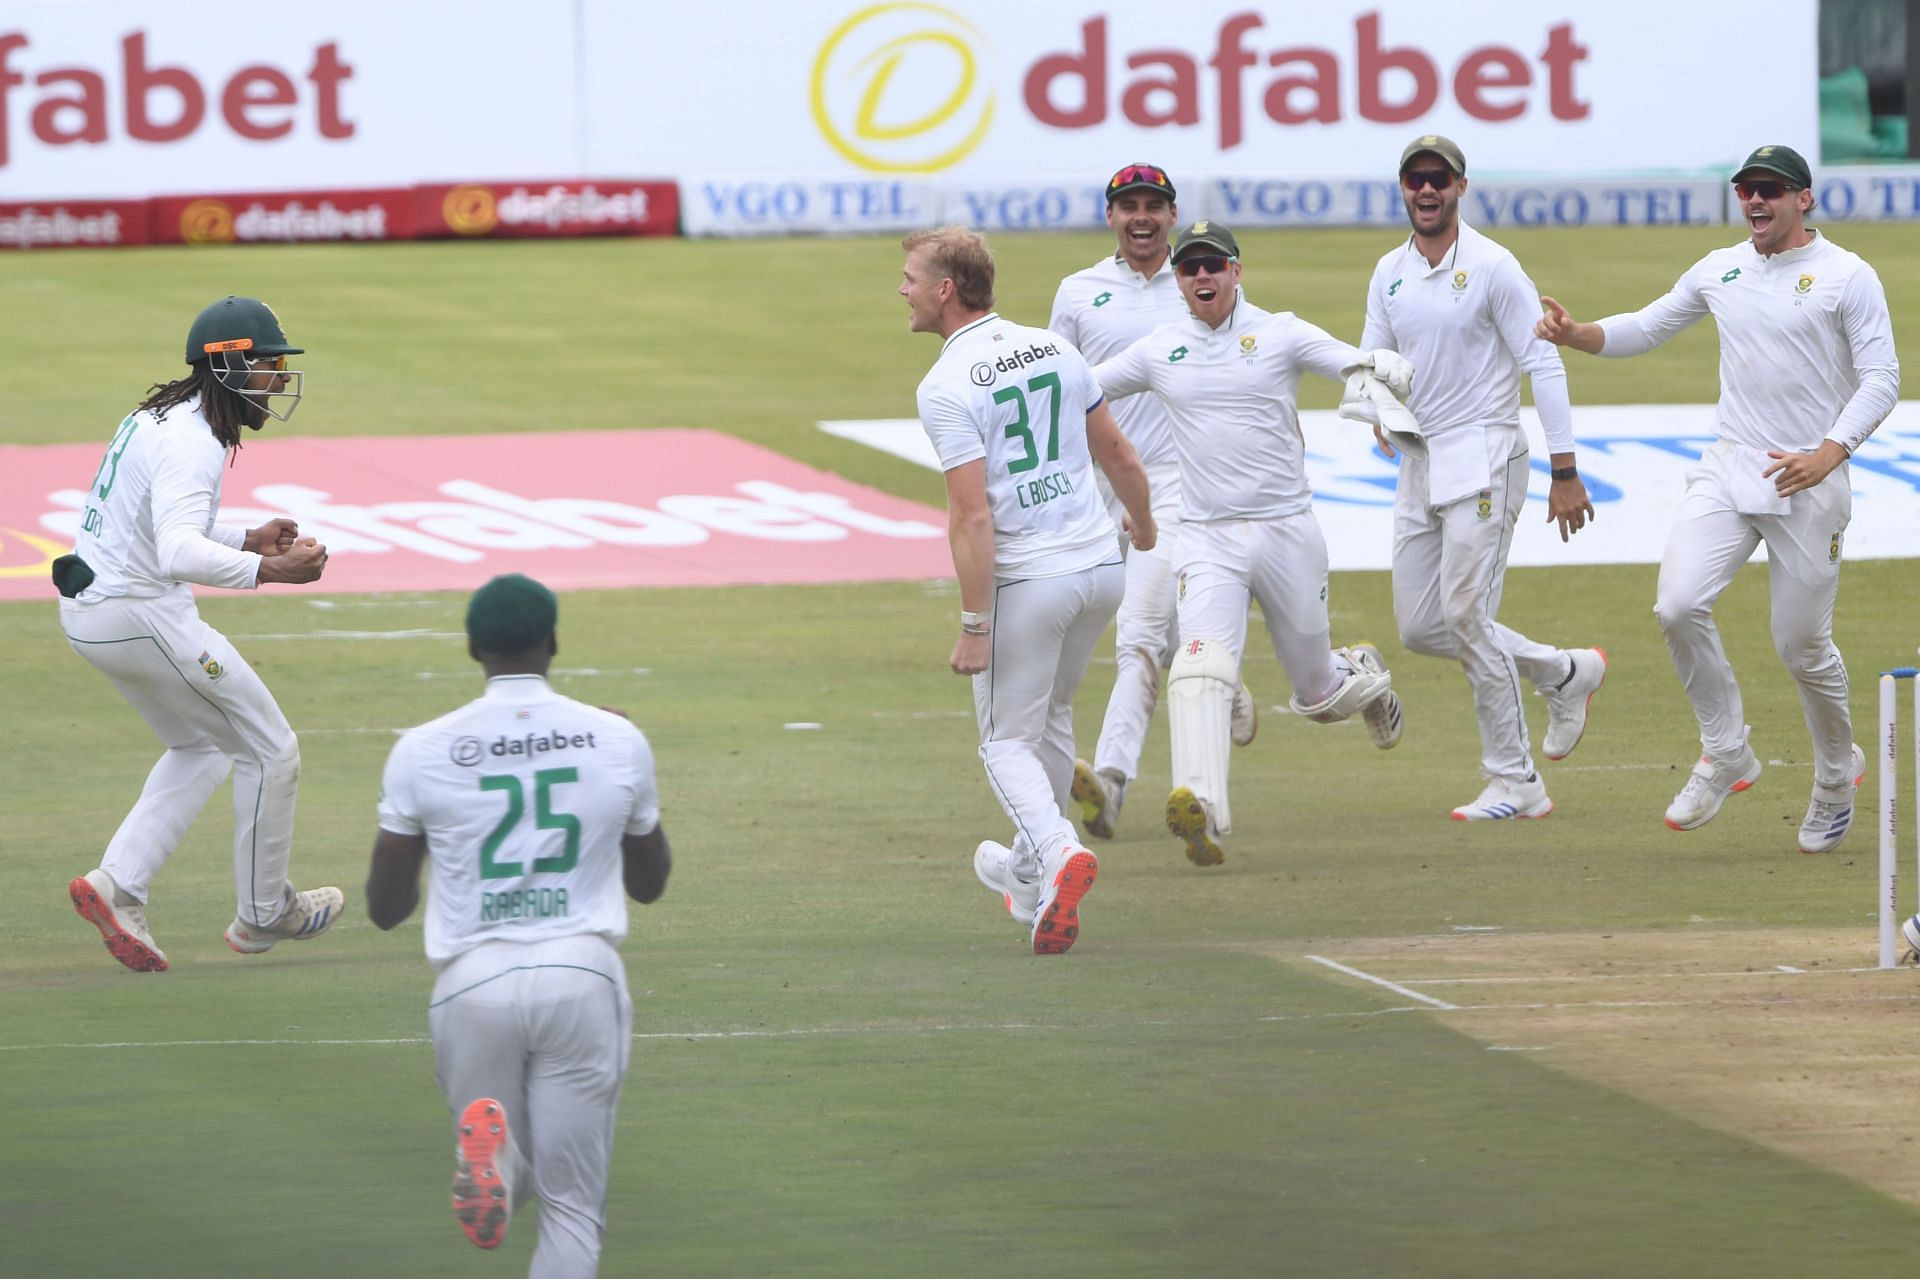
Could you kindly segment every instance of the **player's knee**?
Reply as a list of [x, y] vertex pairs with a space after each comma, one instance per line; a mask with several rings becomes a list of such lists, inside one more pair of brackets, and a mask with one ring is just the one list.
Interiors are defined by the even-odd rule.
[[284, 741], [277, 743], [259, 763], [264, 777], [283, 784], [292, 785], [297, 783], [301, 772], [301, 756], [297, 739], [290, 734]]
[[1399, 631], [1401, 642], [1409, 651], [1422, 655], [1442, 657], [1452, 657], [1457, 650], [1450, 632], [1442, 625], [1402, 622]]
[[1711, 607], [1697, 600], [1683, 598], [1663, 593], [1658, 596], [1653, 610], [1657, 621], [1663, 633], [1702, 627], [1711, 616]]
[[1828, 638], [1823, 635], [1788, 635], [1775, 637], [1775, 647], [1777, 655], [1789, 673], [1798, 678], [1825, 674], [1830, 668], [1840, 665], [1838, 655]]

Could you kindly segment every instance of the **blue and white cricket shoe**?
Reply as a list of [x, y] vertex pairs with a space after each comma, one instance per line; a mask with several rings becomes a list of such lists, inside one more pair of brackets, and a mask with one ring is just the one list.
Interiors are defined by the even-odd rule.
[[1550, 814], [1554, 808], [1542, 781], [1535, 772], [1524, 779], [1493, 778], [1475, 801], [1452, 810], [1451, 817], [1457, 821], [1476, 821], [1539, 818]]
[[345, 895], [337, 886], [295, 892], [291, 906], [270, 926], [251, 925], [236, 917], [224, 934], [227, 945], [238, 954], [264, 953], [280, 940], [307, 940], [325, 933], [344, 912]]
[[1854, 743], [1849, 768], [1850, 781], [1845, 781], [1838, 787], [1814, 786], [1810, 804], [1799, 832], [1799, 850], [1807, 855], [1829, 852], [1842, 841], [1850, 829], [1854, 814], [1855, 796], [1866, 772], [1866, 759], [1862, 749]]

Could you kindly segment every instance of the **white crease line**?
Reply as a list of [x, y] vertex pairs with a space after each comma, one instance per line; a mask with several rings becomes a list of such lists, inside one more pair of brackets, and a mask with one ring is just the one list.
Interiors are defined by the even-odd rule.
[[1681, 980], [1705, 978], [1761, 978], [1785, 975], [1841, 975], [1880, 971], [1871, 967], [1807, 970], [1781, 965], [1771, 969], [1694, 973], [1634, 973], [1504, 976], [1405, 978], [1410, 983], [1420, 985], [1556, 984], [1616, 980]]
[[423, 629], [408, 629], [393, 631], [322, 630], [308, 632], [233, 635], [227, 638], [237, 641], [257, 641], [323, 639], [377, 640], [398, 639], [466, 639], [465, 632], [442, 632]]
[[1318, 955], [1307, 955], [1308, 959], [1356, 978], [1375, 984], [1422, 1003], [1447, 1011], [1457, 1010], [1457, 1006], [1419, 992], [1385, 979]]

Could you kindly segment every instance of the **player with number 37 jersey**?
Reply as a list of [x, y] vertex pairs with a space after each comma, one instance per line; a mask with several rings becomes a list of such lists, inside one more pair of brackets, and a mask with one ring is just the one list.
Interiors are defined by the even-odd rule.
[[1098, 492], [1084, 428], [1085, 417], [1104, 397], [1079, 351], [1057, 335], [988, 314], [954, 333], [918, 389], [919, 413], [944, 470], [984, 457], [988, 498], [993, 520], [996, 572], [1004, 576], [1032, 576], [1077, 571], [1115, 557], [1114, 525]]

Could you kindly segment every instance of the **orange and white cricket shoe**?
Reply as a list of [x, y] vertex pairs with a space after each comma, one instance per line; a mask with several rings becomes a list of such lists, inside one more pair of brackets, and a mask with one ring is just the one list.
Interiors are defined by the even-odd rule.
[[461, 1114], [456, 1141], [456, 1170], [452, 1184], [452, 1211], [471, 1242], [482, 1250], [496, 1249], [504, 1238], [512, 1209], [513, 1147], [505, 1109], [498, 1100], [482, 1097], [470, 1102]]
[[69, 895], [76, 912], [99, 930], [108, 952], [125, 967], [137, 972], [161, 972], [169, 969], [168, 960], [155, 942], [146, 924], [143, 905], [121, 890], [107, 871], [96, 869], [69, 882]]
[[1035, 955], [1063, 955], [1076, 943], [1080, 929], [1079, 904], [1092, 888], [1098, 876], [1098, 860], [1090, 850], [1067, 844], [1062, 847], [1057, 862], [1043, 874], [1039, 900], [1034, 912], [1031, 939]]

